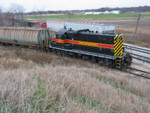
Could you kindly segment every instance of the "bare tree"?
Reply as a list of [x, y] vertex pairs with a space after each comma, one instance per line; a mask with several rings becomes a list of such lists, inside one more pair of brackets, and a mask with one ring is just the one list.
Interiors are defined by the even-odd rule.
[[37, 11], [39, 18], [40, 16], [41, 23], [43, 19], [43, 17], [44, 7], [42, 8], [36, 8], [36, 13]]
[[10, 26], [14, 26], [15, 24], [15, 15], [13, 13], [9, 12], [8, 12], [6, 13], [5, 14], [5, 20], [7, 21], [7, 25]]
[[5, 21], [4, 16], [2, 9], [2, 7], [0, 7], [0, 26], [4, 26], [4, 19]]
[[33, 9], [33, 14], [35, 17], [36, 19], [37, 17], [37, 11], [36, 13], [37, 10], [35, 6]]
[[0, 7], [0, 27], [2, 24], [3, 18], [2, 15], [2, 11]]
[[25, 10], [23, 6], [18, 4], [11, 4], [10, 9], [9, 7], [10, 12], [18, 14], [19, 17], [20, 15], [19, 14], [24, 12]]
[[20, 22], [23, 27], [24, 23], [24, 16], [23, 15], [25, 10], [23, 6], [18, 4], [11, 4], [10, 8], [9, 9], [12, 14], [14, 14], [14, 18], [11, 20], [13, 20], [17, 19], [15, 20], [20, 19], [17, 21], [20, 21], [19, 24]]

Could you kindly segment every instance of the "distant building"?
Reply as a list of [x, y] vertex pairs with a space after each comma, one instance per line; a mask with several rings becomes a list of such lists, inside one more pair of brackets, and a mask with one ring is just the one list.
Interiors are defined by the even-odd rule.
[[112, 13], [110, 14], [120, 14], [120, 10], [114, 10], [110, 12]]
[[94, 13], [93, 12], [85, 12], [85, 15], [89, 15]]
[[102, 14], [102, 12], [85, 12], [85, 15], [91, 15], [89, 14], [97, 15]]
[[114, 11], [110, 11], [100, 12], [85, 12], [85, 15], [92, 15], [90, 14], [94, 15], [105, 14], [120, 14], [120, 10], [112, 10]]
[[93, 12], [93, 14], [97, 15], [102, 14], [102, 12]]
[[108, 11], [104, 11], [106, 12], [103, 12], [103, 14], [112, 14]]

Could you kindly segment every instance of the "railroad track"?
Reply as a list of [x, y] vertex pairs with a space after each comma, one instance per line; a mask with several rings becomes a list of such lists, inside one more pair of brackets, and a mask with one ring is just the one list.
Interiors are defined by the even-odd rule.
[[147, 57], [140, 55], [132, 53], [129, 54], [132, 55], [133, 58], [147, 63], [150, 63], [150, 58], [148, 57]]
[[121, 70], [123, 71], [130, 74], [141, 77], [147, 79], [149, 79], [150, 81], [150, 72], [145, 71], [131, 67], [126, 68], [128, 69]]
[[149, 48], [141, 47], [130, 44], [124, 43], [124, 47], [128, 48], [129, 49], [130, 49], [144, 53], [149, 54], [150, 54], [150, 49]]
[[128, 44], [124, 43], [125, 51], [129, 53], [130, 53], [130, 56], [131, 54], [133, 58], [143, 62], [148, 63], [150, 64], [150, 49], [149, 48], [141, 47], [130, 44]]

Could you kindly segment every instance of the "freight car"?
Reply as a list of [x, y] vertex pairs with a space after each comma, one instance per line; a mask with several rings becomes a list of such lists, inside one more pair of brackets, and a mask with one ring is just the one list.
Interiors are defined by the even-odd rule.
[[30, 46], [34, 46], [38, 47], [52, 51], [56, 53], [65, 54], [71, 55], [76, 57], [80, 57], [84, 59], [92, 60], [93, 62], [97, 62], [102, 65], [107, 65], [118, 68], [124, 68], [122, 67], [130, 66], [132, 62], [132, 58], [128, 53], [124, 52], [123, 43], [123, 38], [122, 34], [112, 33], [100, 33], [91, 31], [88, 29], [79, 30], [75, 31], [70, 29], [71, 30], [62, 29], [56, 33], [50, 30], [46, 29], [21, 28], [17, 28], [13, 27], [9, 28], [2, 27], [4, 28], [0, 28], [0, 43], [6, 44], [10, 44]]
[[46, 48], [47, 47], [48, 49], [48, 45], [50, 41], [50, 37], [52, 36], [51, 31], [50, 33], [49, 29], [43, 29], [39, 28], [35, 29], [31, 28], [24, 28], [20, 27], [22, 28], [10, 27], [1, 27], [0, 30], [0, 42], [4, 44], [14, 44], [28, 46], [34, 46], [42, 48]]
[[50, 48], [51, 48], [56, 52], [64, 52], [64, 51], [68, 53], [76, 56], [80, 56], [84, 59], [91, 59], [91, 60], [99, 63], [102, 65], [107, 65], [119, 68], [124, 68], [122, 67], [130, 66], [132, 61], [132, 58], [128, 53], [124, 52], [123, 43], [123, 36], [122, 34], [112, 33], [108, 33], [104, 34], [96, 32], [96, 33], [89, 30], [90, 29], [86, 29], [75, 31], [70, 29], [70, 30], [63, 29], [58, 32], [57, 31], [56, 37], [53, 37], [51, 41]]

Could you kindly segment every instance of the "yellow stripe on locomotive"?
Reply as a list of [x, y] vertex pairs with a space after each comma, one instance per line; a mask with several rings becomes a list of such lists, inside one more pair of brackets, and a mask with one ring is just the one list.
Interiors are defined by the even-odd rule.
[[122, 56], [123, 54], [123, 36], [121, 35], [116, 35], [114, 38], [114, 56]]
[[116, 35], [114, 38], [114, 50], [115, 62], [115, 66], [118, 68], [122, 68], [123, 62], [123, 57], [122, 59], [123, 53], [123, 36], [121, 35]]

